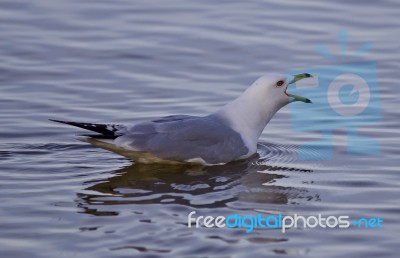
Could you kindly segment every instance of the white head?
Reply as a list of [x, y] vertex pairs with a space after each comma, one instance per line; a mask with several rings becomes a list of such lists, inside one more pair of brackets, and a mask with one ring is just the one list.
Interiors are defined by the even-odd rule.
[[289, 103], [296, 101], [301, 101], [307, 103], [311, 103], [310, 99], [290, 94], [286, 91], [289, 85], [304, 78], [312, 77], [310, 74], [303, 73], [301, 74], [289, 77], [281, 74], [268, 74], [263, 76], [258, 79], [245, 91], [239, 97], [216, 112], [214, 114], [226, 120], [233, 129], [240, 133], [246, 144], [250, 150], [255, 152], [257, 141], [263, 130], [267, 124], [278, 110]]
[[305, 73], [294, 76], [287, 76], [280, 74], [268, 74], [261, 77], [254, 82], [239, 98], [243, 96], [243, 97], [253, 101], [257, 101], [261, 107], [266, 101], [268, 106], [268, 107], [272, 108], [272, 105], [277, 112], [281, 108], [287, 104], [296, 101], [301, 101], [307, 103], [312, 103], [309, 99], [302, 97], [290, 94], [287, 92], [289, 84], [294, 83], [304, 78], [312, 77], [311, 75]]

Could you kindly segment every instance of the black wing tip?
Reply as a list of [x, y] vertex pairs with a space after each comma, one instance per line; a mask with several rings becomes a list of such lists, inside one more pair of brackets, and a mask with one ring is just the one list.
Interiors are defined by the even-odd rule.
[[65, 121], [54, 119], [49, 119], [50, 121], [69, 125], [77, 127], [99, 133], [105, 138], [113, 137], [117, 138], [116, 131], [119, 130], [115, 127], [118, 125], [106, 124], [86, 123], [81, 122], [77, 122]]
[[53, 122], [54, 122], [70, 125], [74, 126], [78, 126], [79, 128], [79, 125], [96, 125], [92, 123], [78, 122], [69, 121], [54, 119], [47, 119], [49, 120]]
[[59, 123], [68, 124], [72, 122], [60, 120], [54, 119], [47, 119], [50, 121]]
[[77, 136], [84, 137], [88, 137], [96, 139], [108, 139], [113, 140], [117, 138], [119, 136], [114, 135], [110, 135], [98, 134], [82, 134]]
[[89, 124], [91, 123], [75, 122], [62, 120], [52, 119], [48, 119], [53, 122], [69, 125], [72, 126], [80, 127], [81, 128], [91, 130], [84, 125]]

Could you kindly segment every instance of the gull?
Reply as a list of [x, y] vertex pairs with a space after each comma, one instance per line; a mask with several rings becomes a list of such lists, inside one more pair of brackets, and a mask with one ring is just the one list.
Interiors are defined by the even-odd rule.
[[309, 99], [287, 93], [288, 86], [304, 78], [312, 77], [308, 72], [293, 76], [288, 76], [277, 74], [268, 74], [259, 78], [238, 97], [214, 112], [206, 116], [172, 115], [130, 125], [114, 124], [104, 124], [73, 122], [50, 119], [52, 121], [82, 128], [97, 133], [81, 135], [79, 139], [99, 147], [116, 153], [126, 157], [138, 163], [151, 163], [180, 164], [185, 163], [207, 165], [219, 165], [248, 158], [256, 153], [258, 140], [265, 127], [277, 111], [289, 103], [296, 101], [311, 103]]

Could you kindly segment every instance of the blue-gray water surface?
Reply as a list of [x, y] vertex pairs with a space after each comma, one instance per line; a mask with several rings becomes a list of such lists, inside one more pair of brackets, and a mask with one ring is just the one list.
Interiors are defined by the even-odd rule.
[[[398, 257], [400, 230], [399, 222], [400, 210], [399, 139], [400, 6], [397, 0], [375, 1], [190, 1], [130, 1], [126, 0], [106, 1], [1, 0], [0, 8], [0, 257], [271, 257]], [[379, 155], [351, 155], [346, 152], [347, 141], [345, 129], [333, 129], [333, 155], [331, 160], [317, 160], [326, 145], [317, 145], [307, 151], [316, 159], [301, 160], [298, 154], [303, 143], [321, 137], [318, 129], [302, 132], [294, 129], [291, 120], [290, 109], [312, 109], [311, 105], [294, 103], [278, 112], [261, 135], [258, 151], [259, 157], [252, 160], [213, 167], [174, 167], [158, 165], [139, 165], [122, 157], [76, 140], [75, 135], [83, 131], [49, 122], [49, 118], [94, 122], [133, 123], [171, 114], [203, 115], [213, 111], [239, 94], [259, 76], [269, 71], [285, 73], [290, 70], [313, 68], [338, 64], [316, 51], [316, 45], [321, 44], [336, 57], [351, 57], [366, 41], [372, 44], [362, 58], [376, 63], [382, 120], [358, 128], [360, 134], [376, 139], [380, 146]], [[383, 219], [384, 228], [293, 228], [284, 233], [279, 229], [258, 229], [246, 234], [244, 229], [216, 228], [187, 228], [187, 215], [194, 210], [198, 216], [277, 214], [288, 214], [362, 217]], [[347, 30], [348, 43], [345, 49], [340, 47], [339, 34]]]

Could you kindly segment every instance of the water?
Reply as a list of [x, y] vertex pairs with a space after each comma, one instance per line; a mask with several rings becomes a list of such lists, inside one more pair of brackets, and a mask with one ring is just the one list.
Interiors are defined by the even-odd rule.
[[[400, 35], [399, 6], [396, 1], [373, 2], [339, 1], [332, 3], [318, 3], [314, 1], [247, 1], [239, 3], [207, 1], [196, 2], [192, 1], [50, 1], [2, 0], [0, 4], [0, 122], [0, 257], [259, 257], [263, 256], [348, 257], [398, 257], [398, 249], [400, 207], [398, 111], [399, 35]], [[302, 161], [298, 159], [299, 146], [307, 139], [318, 137], [318, 132], [298, 133], [291, 127], [289, 107], [282, 109], [266, 128], [260, 140], [258, 159], [215, 167], [197, 168], [139, 165], [113, 154], [77, 141], [73, 136], [78, 130], [51, 123], [46, 119], [54, 118], [93, 122], [133, 123], [163, 115], [178, 114], [202, 115], [211, 112], [237, 95], [256, 78], [267, 71], [284, 72], [291, 69], [332, 65], [331, 61], [314, 51], [316, 44], [323, 44], [336, 56], [340, 55], [338, 32], [347, 29], [349, 36], [346, 54], [351, 55], [365, 42], [372, 42], [373, 48], [363, 56], [377, 63], [383, 121], [360, 128], [363, 133], [378, 140], [381, 145], [381, 156], [355, 156], [346, 154], [346, 131], [335, 130], [334, 158], [330, 161]], [[199, 215], [249, 215], [274, 213], [312, 215], [318, 214], [355, 217], [381, 217], [384, 221], [384, 229], [292, 229], [284, 234], [279, 230], [256, 230], [246, 234], [243, 229], [187, 228], [187, 215], [194, 210]], [[320, 148], [309, 149], [311, 155], [319, 156]], [[306, 107], [296, 103], [298, 109]]]

